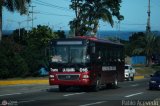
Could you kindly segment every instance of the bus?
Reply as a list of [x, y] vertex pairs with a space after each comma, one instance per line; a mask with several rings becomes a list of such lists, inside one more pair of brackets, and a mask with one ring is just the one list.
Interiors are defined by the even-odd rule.
[[98, 39], [94, 37], [78, 36], [80, 37], [61, 39], [57, 39], [50, 42], [50, 61], [49, 68], [50, 68], [49, 75], [49, 84], [52, 85], [58, 85], [60, 91], [64, 91], [69, 87], [73, 87], [75, 86], [83, 88], [88, 90], [98, 91], [102, 86], [106, 86], [112, 85], [115, 89], [118, 85], [118, 82], [120, 82], [124, 80], [124, 49], [124, 45], [120, 43], [117, 43], [106, 40]]

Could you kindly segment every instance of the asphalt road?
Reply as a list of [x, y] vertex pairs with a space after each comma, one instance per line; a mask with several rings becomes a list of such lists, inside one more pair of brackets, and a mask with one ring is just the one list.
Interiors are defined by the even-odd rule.
[[75, 89], [70, 89], [66, 92], [59, 92], [57, 86], [51, 86], [43, 84], [44, 85], [24, 85], [4, 86], [0, 86], [0, 105], [4, 105], [7, 104], [10, 106], [160, 106], [160, 91], [158, 90], [154, 90], [152, 91], [148, 90], [148, 80], [150, 79], [140, 79], [142, 80], [130, 81], [125, 81], [121, 83], [119, 83], [119, 88], [115, 89], [102, 89], [98, 92], [85, 92], [79, 89], [73, 88]]

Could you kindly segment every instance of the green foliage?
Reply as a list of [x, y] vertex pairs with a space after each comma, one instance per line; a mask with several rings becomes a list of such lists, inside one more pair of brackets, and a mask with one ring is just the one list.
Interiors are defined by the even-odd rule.
[[58, 38], [58, 36], [54, 33], [53, 32], [48, 26], [44, 26], [38, 25], [37, 28], [33, 28], [28, 34], [27, 41], [27, 46], [24, 51], [23, 54], [25, 59], [28, 64], [29, 68], [30, 66], [30, 71], [31, 75], [32, 75], [36, 76], [38, 73], [38, 71], [41, 66], [46, 66], [47, 68], [48, 64], [48, 60], [47, 62], [48, 56], [46, 54], [46, 50], [48, 46], [48, 44], [50, 40]]
[[1, 51], [0, 52], [0, 60], [1, 58], [0, 65], [0, 79], [7, 78], [9, 77], [9, 71], [7, 67], [9, 63], [8, 63], [7, 59], [8, 61], [8, 59], [4, 52], [4, 47], [3, 49], [1, 45], [0, 47]]
[[147, 60], [147, 65], [150, 65], [152, 60], [152, 57], [154, 53], [159, 54], [160, 54], [160, 48], [159, 41], [160, 43], [160, 38], [152, 33], [151, 33], [147, 35], [146, 34], [142, 32], [137, 32], [139, 33], [135, 33], [129, 38], [129, 42], [125, 45], [126, 49], [126, 53], [128, 56], [137, 55], [142, 55], [146, 56]]
[[125, 45], [126, 49], [126, 53], [128, 56], [137, 55], [144, 55], [144, 53], [140, 52], [142, 53], [138, 53], [132, 52], [137, 48], [141, 48], [143, 44], [142, 43], [143, 41], [141, 40], [145, 37], [145, 33], [141, 32], [136, 32], [138, 33], [135, 33], [131, 36], [129, 38], [129, 42]]
[[56, 38], [58, 38], [58, 36], [56, 36], [53, 32], [48, 26], [44, 26], [38, 25], [37, 28], [33, 28], [30, 32], [29, 30], [28, 36], [28, 40], [27, 38], [28, 45], [32, 46], [41, 47], [39, 48], [43, 47], [46, 47], [51, 39]]
[[98, 26], [99, 22], [99, 20], [103, 20], [105, 22], [111, 23], [110, 24], [112, 27], [114, 23], [112, 17], [112, 16], [116, 16], [118, 20], [123, 20], [124, 17], [121, 15], [120, 14], [120, 6], [121, 0], [71, 0], [72, 4], [71, 3], [70, 8], [74, 10], [76, 15], [76, 18], [69, 22], [70, 26], [71, 29], [75, 29], [76, 35], [83, 35], [88, 33], [89, 32], [97, 33]]
[[25, 61], [21, 56], [19, 53], [19, 51], [17, 49], [17, 44], [14, 43], [11, 37], [7, 38], [4, 38], [2, 42], [1, 41], [0, 50], [1, 48], [0, 57], [1, 58], [0, 65], [0, 78], [4, 79], [2, 78], [16, 77], [14, 76], [22, 77], [26, 75], [28, 68], [28, 67]]
[[28, 4], [32, 1], [30, 0], [3, 0], [3, 3], [2, 3], [4, 7], [5, 7], [10, 11], [12, 12], [17, 11], [21, 13], [19, 14], [25, 14], [27, 11], [27, 5], [28, 7], [27, 3]]
[[27, 34], [27, 31], [23, 28], [19, 29], [14, 30], [12, 35], [15, 42], [21, 44], [22, 45], [26, 45], [27, 41], [26, 43]]
[[54, 33], [60, 38], [66, 38], [65, 32], [60, 30], [58, 30], [58, 31]]
[[59, 38], [58, 37], [57, 34], [53, 33], [53, 32], [48, 26], [44, 26], [38, 25], [38, 26], [27, 33], [25, 29], [20, 29], [25, 33], [21, 33], [20, 37], [19, 34], [19, 30], [15, 30], [12, 36], [4, 38], [3, 37], [3, 41], [0, 44], [0, 60], [1, 58], [0, 65], [0, 79], [6, 78], [19, 77], [34, 76], [38, 76], [38, 70], [43, 66], [47, 68], [48, 64], [48, 56], [46, 52], [48, 52], [46, 50], [50, 41], [50, 40]]

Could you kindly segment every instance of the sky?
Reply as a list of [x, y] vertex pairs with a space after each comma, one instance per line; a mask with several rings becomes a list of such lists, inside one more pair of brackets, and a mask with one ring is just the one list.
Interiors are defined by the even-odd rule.
[[[69, 9], [69, 5], [71, 4], [70, 0], [32, 0], [31, 6], [33, 6], [33, 27], [35, 27], [40, 24], [41, 25], [46, 25], [50, 26], [53, 30], [69, 30], [69, 23], [75, 16], [75, 14], [73, 10]], [[122, 0], [120, 11], [120, 13], [124, 16], [124, 20], [119, 23], [121, 24], [117, 24], [118, 20], [114, 17], [113, 16], [114, 22], [115, 22], [114, 27], [111, 27], [109, 23], [104, 22], [100, 21], [99, 28], [99, 30], [103, 30], [108, 31], [112, 30], [114, 31], [118, 30], [125, 31], [144, 31], [146, 30], [147, 16], [148, 4], [148, 0]], [[12, 13], [10, 12], [5, 8], [3, 8], [2, 19], [2, 30], [14, 30], [19, 28], [24, 28], [28, 29], [32, 28], [32, 20], [31, 22], [32, 16], [32, 7], [29, 7], [29, 16], [26, 15], [20, 16], [20, 14], [16, 12]], [[160, 11], [159, 13], [160, 7], [160, 0], [151, 0], [151, 30], [154, 31], [160, 31]], [[26, 21], [29, 20], [31, 21]]]

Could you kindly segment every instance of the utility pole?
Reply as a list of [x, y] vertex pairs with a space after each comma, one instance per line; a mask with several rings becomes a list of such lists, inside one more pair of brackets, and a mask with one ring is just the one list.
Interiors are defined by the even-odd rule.
[[75, 25], [76, 23], [75, 28], [75, 36], [78, 36], [79, 31], [78, 33], [79, 29], [78, 23], [79, 19], [79, 0], [75, 0], [75, 5], [76, 9], [75, 13], [76, 15], [76, 21]]
[[150, 19], [150, 12], [151, 14], [150, 7], [150, 0], [148, 0], [148, 12], [147, 10], [148, 16], [146, 29], [146, 33], [147, 35], [151, 32]]
[[19, 37], [19, 41], [20, 40], [21, 32], [20, 33], [21, 23], [28, 21], [32, 21], [30, 20], [26, 20], [20, 21], [12, 20], [8, 20], [6, 21], [14, 22], [18, 23], [18, 27], [19, 35], [18, 33]]
[[[29, 11], [27, 11], [27, 33], [28, 35], [29, 25]], [[27, 10], [29, 10], [29, 4], [27, 7]]]
[[20, 30], [21, 22], [18, 22], [19, 28], [19, 42], [20, 40], [20, 34], [21, 36]]
[[120, 31], [120, 21], [115, 21], [116, 25], [116, 39], [119, 43], [120, 41], [119, 42], [120, 39], [119, 35]]
[[33, 23], [33, 16], [34, 10], [33, 12], [34, 7], [37, 7], [35, 6], [28, 6], [32, 8], [32, 11], [28, 12], [32, 14], [32, 29], [34, 24]]
[[121, 28], [120, 24], [121, 24], [119, 19], [118, 24], [118, 31], [119, 35], [118, 38], [118, 42], [120, 42], [120, 28], [121, 30], [120, 26]]

